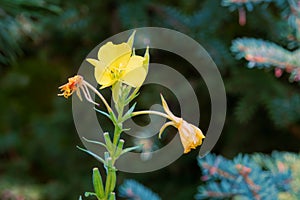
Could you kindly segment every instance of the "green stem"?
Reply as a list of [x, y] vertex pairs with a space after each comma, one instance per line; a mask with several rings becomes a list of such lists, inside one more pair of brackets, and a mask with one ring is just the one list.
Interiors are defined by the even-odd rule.
[[[113, 145], [115, 149], [114, 153], [116, 151], [119, 139], [120, 139], [120, 135], [122, 132], [122, 123], [117, 123], [119, 124], [115, 124], [115, 127], [113, 139]], [[114, 159], [114, 155], [111, 155], [113, 159]]]
[[111, 188], [112, 174], [108, 168], [107, 173], [107, 175], [105, 187], [105, 196], [107, 200], [108, 198], [108, 197], [111, 191], [110, 190]]
[[[114, 121], [114, 128], [113, 141], [112, 143], [113, 149], [111, 152], [110, 158], [111, 158], [110, 162], [108, 162], [107, 171], [107, 178], [106, 182], [105, 193], [107, 195], [107, 199], [108, 198], [114, 190], [116, 185], [116, 170], [114, 165], [119, 156], [116, 152], [117, 152], [118, 146], [120, 140], [120, 136], [123, 130], [123, 115], [124, 107], [125, 107], [123, 98], [118, 98], [119, 102], [118, 100], [119, 105], [116, 104], [117, 111], [118, 117], [116, 121], [115, 123]], [[119, 86], [119, 91], [120, 93], [121, 89]]]
[[131, 116], [134, 117], [139, 115], [150, 114], [157, 115], [168, 119], [172, 121], [174, 120], [168, 115], [164, 113], [157, 111], [145, 110], [143, 111], [137, 111], [132, 113]]
[[107, 172], [107, 176], [105, 188], [105, 196], [107, 200], [109, 196], [114, 190], [116, 185], [116, 170], [110, 167], [108, 167]]
[[124, 107], [122, 106], [119, 111], [118, 116], [118, 122], [121, 123], [122, 123], [123, 114], [124, 110]]

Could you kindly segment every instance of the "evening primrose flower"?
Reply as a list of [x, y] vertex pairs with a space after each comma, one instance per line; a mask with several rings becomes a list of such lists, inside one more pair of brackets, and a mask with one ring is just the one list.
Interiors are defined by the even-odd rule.
[[183, 145], [184, 149], [184, 153], [188, 153], [191, 149], [195, 149], [198, 146], [202, 144], [202, 139], [206, 138], [205, 137], [202, 132], [199, 128], [187, 122], [181, 118], [175, 116], [170, 110], [165, 100], [161, 94], [162, 105], [168, 117], [171, 121], [168, 122], [164, 124], [160, 130], [159, 136], [160, 138], [165, 128], [171, 125], [178, 129], [182, 145]]
[[101, 89], [111, 86], [118, 82], [124, 83], [130, 86], [135, 87], [140, 87], [144, 81], [146, 77], [148, 71], [149, 59], [149, 53], [148, 46], [144, 56], [145, 57], [135, 55], [134, 51], [132, 48], [135, 32], [134, 31], [126, 43], [116, 44], [111, 43], [113, 42], [108, 42], [99, 49], [98, 54], [98, 59], [94, 59], [90, 58], [86, 59], [87, 61], [95, 67], [94, 75], [97, 82], [101, 85]]

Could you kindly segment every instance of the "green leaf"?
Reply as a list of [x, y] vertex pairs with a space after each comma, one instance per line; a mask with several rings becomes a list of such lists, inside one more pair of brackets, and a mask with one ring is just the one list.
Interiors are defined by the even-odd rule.
[[130, 128], [124, 128], [123, 127], [122, 132], [130, 131], [132, 129]]
[[106, 164], [106, 163], [101, 157], [94, 153], [88, 150], [82, 148], [78, 146], [76, 146], [79, 150], [83, 151], [91, 155], [92, 156], [97, 159], [104, 164]]
[[139, 92], [140, 87], [139, 87], [135, 88], [135, 89], [130, 96], [126, 99], [124, 104], [127, 105], [128, 104], [139, 95], [138, 90]]
[[108, 150], [111, 152], [113, 151], [113, 146], [114, 146], [111, 140], [108, 132], [106, 132], [102, 135], [104, 135], [104, 137], [107, 149]]
[[82, 137], [85, 141], [91, 143], [100, 145], [106, 148], [107, 150], [107, 147], [104, 143], [97, 141], [87, 139], [84, 137]]
[[85, 197], [94, 196], [98, 197], [97, 196], [95, 193], [91, 192], [85, 192]]
[[107, 172], [107, 176], [105, 188], [105, 194], [106, 194], [108, 198], [110, 194], [115, 189], [116, 181], [116, 169], [113, 165], [112, 160], [113, 159], [109, 158], [107, 160], [107, 167], [106, 165]]
[[125, 148], [121, 153], [122, 156], [123, 154], [134, 150], [141, 149], [142, 147], [142, 145], [138, 145], [140, 146], [136, 146], [127, 148]]
[[107, 117], [112, 120], [111, 115], [110, 115], [107, 113], [98, 109], [97, 110], [94, 106], [94, 110]]
[[105, 191], [106, 197], [108, 197], [110, 192], [113, 192], [110, 190], [111, 186], [111, 179], [112, 181], [111, 177], [112, 179], [111, 172], [110, 174], [108, 170], [107, 174], [105, 187]]
[[131, 116], [131, 115], [135, 108], [136, 104], [135, 102], [131, 107], [126, 113], [123, 117], [122, 121], [124, 121], [132, 117]]
[[93, 182], [94, 190], [98, 198], [102, 199], [104, 196], [105, 195], [104, 190], [103, 184], [102, 180], [101, 175], [98, 168], [94, 168], [93, 171]]
[[106, 162], [107, 165], [107, 161], [110, 157], [110, 156], [109, 152], [104, 152], [104, 158]]
[[115, 156], [118, 157], [121, 155], [125, 141], [122, 139], [120, 139], [118, 143], [117, 150], [116, 148]]
[[109, 113], [111, 121], [112, 121], [115, 126], [117, 123], [117, 119], [115, 115], [111, 110]]
[[109, 196], [109, 200], [115, 200], [116, 199], [115, 194], [114, 192], [111, 192]]

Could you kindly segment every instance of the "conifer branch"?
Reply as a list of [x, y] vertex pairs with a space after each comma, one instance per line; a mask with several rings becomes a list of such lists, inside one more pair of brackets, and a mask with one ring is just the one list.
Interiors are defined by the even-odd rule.
[[239, 59], [243, 58], [249, 61], [248, 66], [250, 68], [256, 67], [261, 68], [266, 68], [275, 67], [275, 76], [280, 77], [284, 71], [290, 73], [290, 81], [300, 81], [300, 60], [299, 62], [300, 50], [293, 52], [289, 51], [274, 43], [266, 41], [260, 39], [248, 38], [237, 38], [232, 43], [231, 50], [236, 54], [236, 58]]

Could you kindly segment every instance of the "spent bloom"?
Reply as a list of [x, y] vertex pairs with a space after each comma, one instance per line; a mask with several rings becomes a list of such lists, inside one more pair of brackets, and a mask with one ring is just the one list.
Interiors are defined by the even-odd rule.
[[159, 136], [159, 138], [166, 127], [171, 125], [178, 129], [179, 134], [180, 136], [181, 142], [184, 148], [184, 153], [188, 153], [192, 149], [194, 149], [202, 144], [202, 139], [206, 138], [205, 137], [202, 132], [199, 128], [187, 122], [181, 118], [175, 116], [170, 110], [165, 100], [161, 94], [161, 96], [162, 104], [165, 111], [171, 121], [168, 122], [164, 124], [160, 130]]
[[62, 93], [57, 95], [60, 96], [65, 96], [63, 97], [67, 98], [72, 95], [76, 90], [78, 95], [79, 91], [78, 88], [81, 86], [83, 78], [81, 77], [83, 76], [75, 75], [75, 76], [68, 79], [68, 83], [65, 84], [59, 87], [59, 89], [60, 89]]
[[90, 86], [83, 78], [83, 77], [79, 75], [75, 75], [75, 76], [68, 79], [68, 83], [65, 84], [59, 87], [62, 93], [58, 94], [58, 96], [63, 96], [66, 98], [67, 98], [73, 94], [75, 91], [81, 102], [82, 100], [81, 92], [83, 93], [86, 100], [96, 105], [98, 105], [97, 103], [93, 101], [88, 89]]
[[113, 44], [112, 42], [108, 42], [100, 48], [97, 55], [98, 59], [94, 59], [90, 58], [86, 59], [87, 61], [95, 67], [94, 75], [97, 82], [101, 85], [101, 89], [111, 86], [118, 82], [124, 83], [130, 86], [135, 87], [140, 87], [144, 81], [148, 72], [149, 58], [149, 53], [148, 46], [144, 56], [145, 57], [135, 55], [134, 49], [132, 47], [134, 39], [135, 31], [134, 31], [126, 43], [124, 42], [120, 44]]

